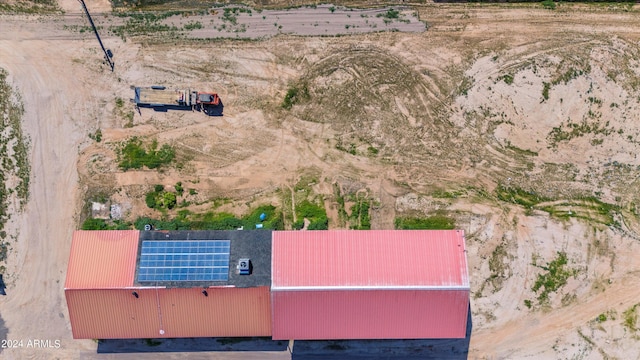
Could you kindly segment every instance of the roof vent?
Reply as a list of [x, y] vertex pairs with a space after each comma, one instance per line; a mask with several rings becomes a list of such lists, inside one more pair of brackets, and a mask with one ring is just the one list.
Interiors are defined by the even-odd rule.
[[240, 275], [250, 275], [251, 273], [252, 267], [250, 259], [246, 258], [242, 259], [239, 259], [238, 266], [237, 266]]

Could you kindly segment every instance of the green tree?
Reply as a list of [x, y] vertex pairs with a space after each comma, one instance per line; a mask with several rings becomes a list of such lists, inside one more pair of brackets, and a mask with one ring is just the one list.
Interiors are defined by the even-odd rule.
[[176, 194], [172, 192], [164, 192], [163, 195], [163, 206], [169, 209], [173, 209], [176, 205], [177, 201], [176, 196]]
[[148, 194], [147, 192], [145, 199], [146, 205], [150, 208], [155, 208], [157, 205], [157, 199], [156, 201], [157, 193], [155, 192], [149, 192]]

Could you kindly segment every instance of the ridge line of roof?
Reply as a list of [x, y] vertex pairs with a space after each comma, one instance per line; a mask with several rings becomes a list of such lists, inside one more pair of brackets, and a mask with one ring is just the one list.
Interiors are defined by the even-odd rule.
[[346, 285], [342, 286], [272, 286], [270, 291], [313, 291], [336, 290], [470, 290], [470, 286], [468, 285], [435, 286], [423, 285], [409, 285], [405, 286], [395, 285], [392, 286], [376, 285], [371, 286]]

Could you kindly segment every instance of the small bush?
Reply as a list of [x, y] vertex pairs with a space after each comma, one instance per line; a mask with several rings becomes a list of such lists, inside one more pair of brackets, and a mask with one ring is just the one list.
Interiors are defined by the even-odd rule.
[[281, 105], [284, 109], [289, 110], [297, 103], [303, 100], [306, 100], [310, 98], [310, 96], [307, 85], [303, 84], [300, 88], [293, 86], [289, 88]]
[[297, 221], [292, 224], [292, 228], [295, 230], [301, 230], [304, 226], [304, 219], [298, 219]]
[[168, 209], [172, 209], [176, 206], [177, 202], [176, 194], [172, 192], [164, 192], [162, 195], [162, 199], [163, 207], [165, 207]]
[[184, 27], [185, 30], [189, 30], [202, 29], [203, 27], [202, 23], [201, 23], [197, 21], [195, 22], [193, 22], [185, 24]]
[[157, 205], [156, 198], [158, 194], [157, 192], [150, 192], [146, 194], [145, 201], [146, 205], [150, 208], [156, 208]]
[[532, 301], [528, 299], [525, 299], [524, 302], [525, 306], [530, 309], [532, 308]]
[[[284, 226], [281, 212], [277, 212], [275, 207], [271, 205], [264, 205], [258, 207], [242, 218], [245, 228], [255, 228], [255, 225], [261, 223], [264, 229], [269, 229], [280, 230], [284, 229]], [[264, 220], [260, 220], [261, 213], [266, 215]]]
[[160, 184], [158, 184], [154, 186], [154, 191], [158, 193], [162, 192], [163, 190], [164, 192], [164, 186]]
[[514, 79], [513, 75], [509, 74], [505, 74], [507, 75], [503, 75], [501, 78], [505, 83], [509, 85], [513, 84]]
[[182, 184], [181, 182], [177, 182], [174, 187], [177, 193], [177, 194], [181, 196], [184, 192], [184, 187], [183, 189]]
[[84, 221], [84, 222], [81, 227], [82, 230], [107, 230], [109, 226], [108, 225], [104, 219], [99, 219], [89, 218]]
[[[247, 229], [254, 229], [256, 224], [262, 223], [264, 229], [284, 230], [281, 212], [277, 211], [276, 207], [269, 205], [265, 205], [257, 208], [240, 219], [229, 213], [223, 212], [217, 213], [210, 211], [203, 214], [194, 214], [185, 209], [178, 211], [178, 215], [172, 219], [159, 220], [143, 217], [138, 218], [135, 222], [135, 229], [142, 230], [146, 224], [151, 224], [155, 229], [164, 230], [234, 230], [243, 226]], [[259, 220], [261, 213], [265, 213], [266, 217], [264, 221]]]
[[400, 13], [399, 11], [392, 8], [388, 10], [386, 11], [388, 12], [377, 14], [376, 17], [383, 17], [386, 19], [397, 19], [400, 17]]
[[538, 299], [540, 303], [545, 303], [548, 299], [549, 294], [556, 291], [567, 283], [568, 278], [574, 273], [574, 271], [565, 267], [567, 264], [567, 257], [565, 252], [557, 252], [558, 257], [545, 266], [537, 266], [547, 271], [545, 273], [539, 274], [531, 290], [535, 292], [541, 291], [539, 292]]
[[543, 85], [542, 95], [544, 100], [548, 100], [549, 98], [549, 92], [551, 85], [548, 83], [544, 82]]
[[408, 217], [404, 218], [400, 217], [395, 219], [395, 225], [396, 229], [413, 230], [450, 230], [455, 228], [455, 220], [451, 218], [444, 215], [436, 215], [425, 218], [420, 218]]
[[166, 164], [171, 163], [175, 157], [175, 150], [170, 145], [166, 144], [162, 145], [159, 150], [157, 140], [153, 140], [151, 144], [146, 149], [139, 138], [133, 137], [126, 142], [119, 151], [118, 156], [119, 167], [125, 171], [129, 169], [139, 169], [143, 167], [154, 169]]
[[638, 330], [637, 325], [637, 321], [638, 317], [637, 308], [639, 304], [636, 304], [631, 307], [623, 312], [624, 320], [623, 325], [629, 330], [634, 332]]
[[310, 221], [308, 228], [308, 230], [324, 230], [328, 229], [328, 220], [326, 212], [324, 208], [311, 202], [307, 200], [303, 200], [299, 205], [296, 205], [296, 214], [299, 221], [305, 218]]
[[317, 218], [310, 222], [309, 227], [308, 225], [308, 230], [328, 230], [328, 218], [326, 217], [319, 217], [321, 218]]
[[369, 210], [370, 208], [370, 203], [366, 200], [356, 202], [351, 208], [351, 212], [350, 223], [352, 229], [361, 230], [369, 230], [371, 227]]
[[546, 9], [554, 10], [556, 7], [556, 3], [552, 0], [545, 0], [540, 4]]
[[114, 220], [112, 223], [104, 219], [100, 219], [88, 218], [83, 223], [81, 227], [82, 230], [126, 230], [131, 229], [131, 222], [126, 222], [119, 220]]

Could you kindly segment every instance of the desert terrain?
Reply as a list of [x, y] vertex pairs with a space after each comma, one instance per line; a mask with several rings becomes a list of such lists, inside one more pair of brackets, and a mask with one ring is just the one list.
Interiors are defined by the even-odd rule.
[[[553, 11], [538, 4], [404, 4], [397, 14], [385, 8], [359, 12], [329, 5], [297, 9], [231, 10], [195, 7], [187, 13], [169, 14], [159, 7], [152, 19], [138, 20], [130, 14], [114, 15], [109, 0], [87, 3], [106, 45], [114, 54], [115, 69], [112, 73], [77, 1], [63, 0], [57, 10], [0, 14], [0, 67], [8, 73], [7, 81], [25, 108], [21, 125], [29, 144], [30, 192], [25, 207], [13, 196], [6, 226], [8, 249], [4, 272], [7, 296], [0, 296], [0, 339], [23, 340], [26, 346], [0, 349], [2, 359], [159, 358], [157, 354], [97, 355], [94, 340], [72, 340], [63, 289], [72, 233], [91, 216], [91, 201], [118, 204], [124, 226], [144, 217], [167, 222], [209, 212], [225, 212], [241, 217], [261, 205], [274, 205], [288, 230], [302, 219], [296, 209], [307, 201], [325, 209], [330, 229], [362, 226], [364, 219], [353, 214], [354, 205], [366, 203], [371, 229], [392, 229], [403, 218], [444, 217], [466, 232], [471, 290], [472, 332], [468, 359], [639, 359], [640, 249], [640, 161], [636, 158], [640, 145], [640, 6], [559, 4]], [[224, 104], [224, 117], [211, 117], [199, 112], [138, 110], [129, 102], [135, 86], [155, 85], [218, 92]], [[163, 167], [122, 169], [122, 149], [134, 136], [145, 146], [154, 142], [174, 148], [175, 158]], [[178, 206], [168, 209], [149, 208], [146, 196], [157, 186], [178, 194]], [[287, 358], [287, 354], [193, 353], [192, 358]], [[26, 347], [29, 339], [60, 340], [60, 346]], [[162, 358], [184, 358], [183, 353], [162, 354]]]

